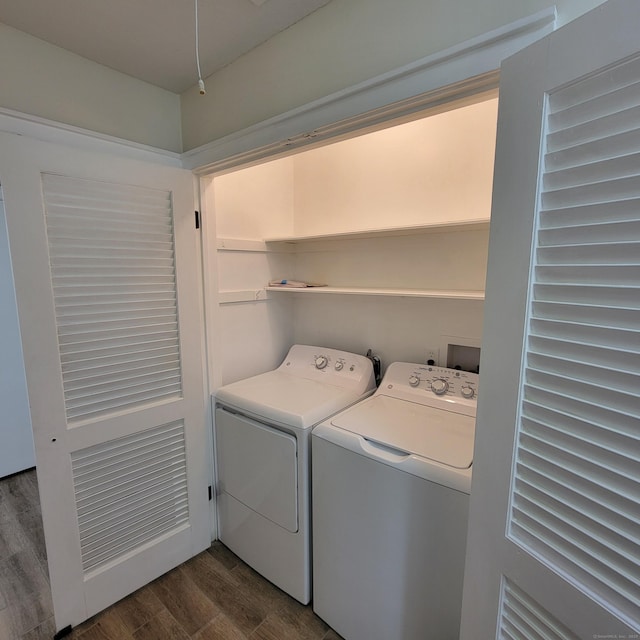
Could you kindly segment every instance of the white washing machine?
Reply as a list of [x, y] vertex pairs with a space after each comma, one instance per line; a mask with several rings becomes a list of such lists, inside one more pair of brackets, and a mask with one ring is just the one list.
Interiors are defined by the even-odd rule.
[[396, 362], [389, 367], [375, 395], [323, 422], [312, 431], [313, 467], [313, 610], [347, 640], [458, 640], [478, 384], [478, 374], [424, 365]]
[[218, 486], [217, 502], [220, 540], [252, 567], [284, 591], [304, 604], [311, 600], [310, 510], [310, 436], [312, 427], [337, 412], [365, 398], [376, 390], [372, 362], [364, 356], [321, 347], [294, 345], [281, 365], [275, 370], [221, 387], [216, 393], [215, 434]]

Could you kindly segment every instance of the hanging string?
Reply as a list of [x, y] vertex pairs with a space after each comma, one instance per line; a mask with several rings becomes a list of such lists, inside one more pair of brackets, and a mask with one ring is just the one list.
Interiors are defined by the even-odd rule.
[[198, 0], [194, 0], [195, 8], [195, 50], [196, 60], [198, 79], [199, 91], [200, 95], [205, 95], [206, 91], [200, 68], [199, 49], [199, 31], [198, 8]]

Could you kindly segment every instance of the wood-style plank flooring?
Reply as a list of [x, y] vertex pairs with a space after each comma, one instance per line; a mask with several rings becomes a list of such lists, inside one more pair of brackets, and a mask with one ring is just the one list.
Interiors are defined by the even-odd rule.
[[[216, 542], [209, 549], [74, 629], [69, 638], [79, 640], [341, 640], [339, 636], [314, 614], [310, 606], [301, 605], [256, 573], [223, 545]], [[0, 480], [0, 640], [51, 640], [55, 632], [35, 470]]]

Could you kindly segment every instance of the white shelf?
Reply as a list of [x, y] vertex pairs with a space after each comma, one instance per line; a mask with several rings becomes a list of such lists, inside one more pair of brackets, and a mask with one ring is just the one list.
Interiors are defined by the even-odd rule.
[[[405, 227], [397, 227], [364, 231], [356, 231], [328, 234], [282, 237], [257, 240], [230, 238], [218, 238], [217, 247], [218, 251], [255, 252], [297, 252], [295, 245], [300, 244], [327, 241], [378, 238], [488, 229], [489, 219], [468, 219], [459, 221]], [[296, 288], [290, 287], [267, 287], [261, 290], [239, 290], [219, 292], [219, 303], [224, 304], [261, 301], [267, 297], [267, 292], [272, 292], [302, 295], [344, 295], [442, 299], [480, 301], [484, 300], [484, 290], [454, 290], [365, 287], [336, 287], [332, 286]]]
[[[289, 251], [293, 250], [291, 245], [334, 240], [369, 239], [387, 237], [442, 233], [488, 229], [489, 219], [472, 219], [466, 220], [405, 227], [393, 227], [389, 228], [310, 235], [290, 236], [261, 239], [242, 239], [226, 237], [219, 237], [215, 247], [220, 251], [255, 252], [285, 251], [287, 246]], [[277, 250], [274, 245], [281, 245]]]
[[307, 287], [303, 288], [283, 287], [265, 287], [268, 292], [277, 292], [312, 295], [332, 294], [339, 295], [383, 296], [398, 297], [429, 298], [471, 300], [483, 301], [485, 296], [484, 291], [444, 290], [395, 289], [374, 288], [332, 287], [326, 286], [324, 287]]
[[430, 224], [406, 227], [394, 227], [381, 229], [343, 232], [327, 234], [308, 235], [268, 238], [263, 241], [267, 244], [274, 243], [285, 243], [294, 244], [327, 240], [354, 239], [360, 239], [434, 233], [444, 233], [458, 231], [467, 231], [483, 229], [489, 229], [489, 219], [482, 218]]

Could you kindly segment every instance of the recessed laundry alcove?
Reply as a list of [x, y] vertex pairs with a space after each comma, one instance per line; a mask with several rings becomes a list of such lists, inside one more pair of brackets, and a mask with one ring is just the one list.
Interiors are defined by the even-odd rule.
[[[219, 338], [215, 363], [222, 384], [274, 368], [292, 343], [320, 344], [363, 354], [371, 347], [386, 364], [395, 361], [425, 362], [428, 349], [438, 348], [442, 334], [463, 336], [478, 340], [481, 334], [498, 97], [486, 94], [422, 114], [415, 119], [213, 177], [208, 183], [207, 197], [215, 210], [215, 229], [210, 248], [212, 268], [217, 268], [217, 290], [209, 292], [216, 310], [211, 329]], [[327, 286], [293, 289], [267, 287], [274, 279], [292, 279]]]

